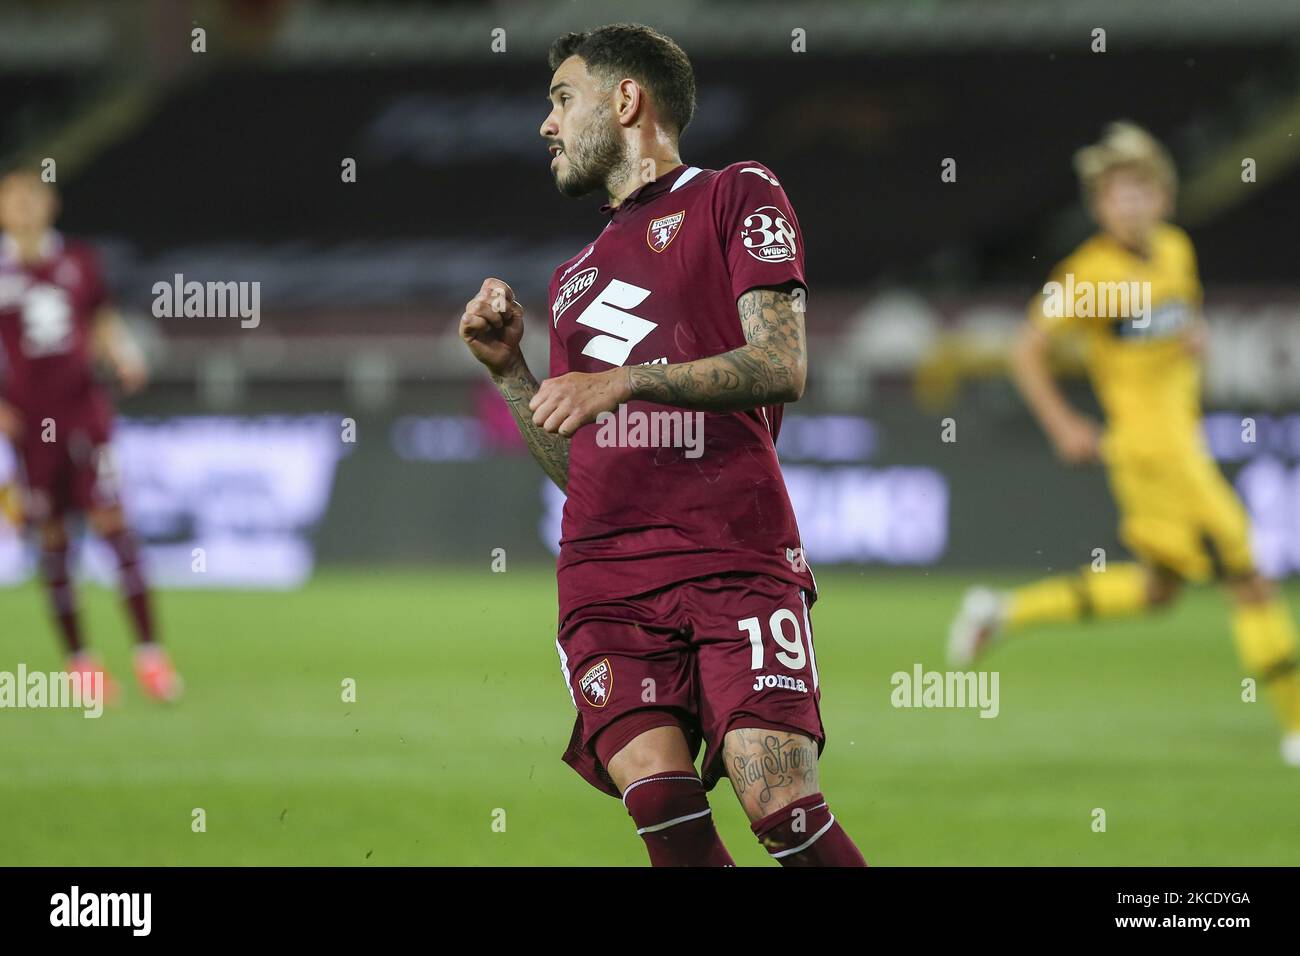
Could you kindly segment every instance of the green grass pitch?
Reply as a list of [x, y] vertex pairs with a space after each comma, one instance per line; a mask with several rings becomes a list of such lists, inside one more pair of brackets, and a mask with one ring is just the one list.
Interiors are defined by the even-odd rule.
[[[126, 691], [122, 703], [96, 721], [70, 711], [0, 710], [0, 864], [644, 865], [644, 850], [619, 802], [591, 789], [559, 760], [574, 718], [554, 647], [554, 580], [548, 569], [520, 569], [494, 574], [461, 570], [321, 572], [309, 587], [294, 593], [166, 592], [157, 598], [160, 621], [187, 683], [187, 699], [170, 710], [141, 699], [130, 677], [125, 621], [113, 592], [82, 591], [86, 629]], [[874, 865], [959, 864], [1294, 864], [1300, 856], [1300, 770], [1282, 767], [1268, 703], [1243, 703], [1222, 594], [1195, 590], [1171, 611], [1141, 620], [1055, 628], [1004, 647], [986, 662], [1000, 673], [1001, 714], [984, 720], [975, 711], [894, 709], [889, 676], [919, 663], [940, 670], [947, 622], [969, 578], [950, 574], [825, 572], [813, 619], [828, 738], [821, 778], [832, 809]], [[0, 670], [57, 668], [60, 662], [37, 588], [0, 590]], [[769, 865], [725, 781], [711, 795], [720, 832], [739, 865]], [[341, 701], [344, 678], [356, 680], [357, 702]], [[206, 832], [191, 831], [193, 809], [206, 813]], [[1106, 832], [1092, 830], [1094, 807], [1106, 812]]]

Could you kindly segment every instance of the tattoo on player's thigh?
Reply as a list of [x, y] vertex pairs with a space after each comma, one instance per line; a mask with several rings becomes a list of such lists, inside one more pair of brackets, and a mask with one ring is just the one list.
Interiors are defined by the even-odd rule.
[[728, 732], [724, 745], [724, 752], [727, 769], [738, 797], [745, 803], [753, 803], [758, 807], [775, 809], [818, 790], [817, 750], [814, 743], [804, 735], [775, 730], [741, 728]]

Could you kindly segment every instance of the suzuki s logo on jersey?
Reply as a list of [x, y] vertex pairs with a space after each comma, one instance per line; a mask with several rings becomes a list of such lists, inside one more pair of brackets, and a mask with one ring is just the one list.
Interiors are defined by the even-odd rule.
[[648, 244], [652, 250], [658, 253], [664, 251], [680, 229], [685, 215], [685, 210], [670, 215], [654, 219], [648, 224], [646, 239]]
[[607, 704], [612, 692], [612, 669], [607, 658], [587, 670], [579, 680], [579, 690], [588, 703], [595, 707], [602, 707]]
[[763, 206], [754, 211], [744, 220], [741, 235], [745, 247], [751, 256], [760, 261], [777, 263], [795, 259], [797, 252], [797, 243], [795, 231], [781, 210], [773, 206]]
[[553, 325], [557, 325], [560, 317], [564, 311], [593, 286], [598, 274], [598, 268], [592, 267], [577, 274], [560, 288], [552, 305], [553, 317]]
[[21, 317], [23, 334], [21, 346], [26, 357], [35, 358], [67, 352], [73, 345], [74, 322], [73, 309], [68, 293], [64, 289], [53, 285], [39, 284], [31, 287], [23, 298]]
[[596, 297], [577, 318], [577, 323], [603, 333], [592, 338], [582, 350], [582, 354], [608, 363], [613, 366], [623, 366], [634, 348], [656, 328], [657, 324], [641, 318], [628, 311], [637, 307], [650, 295], [651, 291], [614, 278]]

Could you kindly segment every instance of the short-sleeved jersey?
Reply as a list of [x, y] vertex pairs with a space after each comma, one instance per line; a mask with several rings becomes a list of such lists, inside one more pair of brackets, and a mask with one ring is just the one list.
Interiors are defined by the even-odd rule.
[[1083, 332], [1089, 376], [1107, 420], [1107, 452], [1114, 455], [1188, 452], [1200, 449], [1200, 360], [1188, 347], [1185, 336], [1199, 314], [1202, 297], [1194, 250], [1188, 235], [1174, 225], [1163, 224], [1153, 233], [1149, 258], [1143, 258], [1102, 233], [1089, 238], [1055, 268], [1043, 293], [1030, 302], [1030, 319], [1052, 333]]
[[[618, 207], [601, 207], [610, 220], [597, 239], [556, 269], [549, 286], [552, 378], [574, 371], [595, 373], [626, 365], [682, 363], [714, 356], [746, 345], [736, 300], [749, 289], [793, 285], [805, 288], [803, 237], [793, 210], [776, 176], [759, 162], [741, 162], [719, 171], [680, 166], [631, 193]], [[696, 412], [635, 400], [619, 414], [627, 414], [626, 442], [592, 423], [572, 436], [558, 569], [560, 617], [588, 604], [645, 593], [687, 579], [728, 572], [765, 572], [812, 590], [813, 584], [774, 448], [781, 421], [781, 405], [731, 413], [700, 413], [703, 443], [698, 449], [647, 445], [648, 435], [633, 432], [638, 414], [643, 424], [658, 412], [692, 417]]]
[[45, 239], [42, 259], [35, 264], [20, 262], [9, 237], [0, 237], [0, 395], [30, 420], [69, 412], [87, 403], [103, 400], [102, 390], [94, 380], [90, 346], [93, 318], [107, 298], [97, 255], [88, 247], [51, 233]]

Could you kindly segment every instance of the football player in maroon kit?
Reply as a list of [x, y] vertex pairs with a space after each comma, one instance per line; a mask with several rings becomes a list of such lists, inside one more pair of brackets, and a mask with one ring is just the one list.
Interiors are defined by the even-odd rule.
[[135, 670], [141, 689], [152, 698], [171, 702], [179, 696], [182, 682], [155, 636], [139, 544], [124, 520], [110, 446], [112, 407], [107, 390], [95, 380], [95, 364], [100, 361], [112, 371], [124, 393], [141, 388], [147, 375], [143, 357], [109, 304], [97, 256], [91, 249], [51, 229], [59, 209], [56, 191], [35, 172], [20, 168], [0, 180], [0, 431], [16, 448], [24, 486], [23, 518], [41, 545], [40, 571], [67, 654], [69, 672], [82, 680], [98, 671], [109, 700], [117, 691], [99, 661], [84, 645], [70, 572], [68, 517], [83, 513], [92, 529], [113, 549], [119, 565], [121, 587], [137, 639]]
[[[822, 796], [817, 761], [825, 740], [819, 709], [820, 688], [808, 608], [817, 597], [774, 448], [784, 402], [800, 399], [806, 379], [803, 242], [793, 210], [775, 175], [759, 162], [745, 161], [715, 171], [685, 165], [677, 144], [695, 108], [695, 83], [690, 61], [673, 41], [644, 26], [619, 24], [558, 38], [549, 50], [551, 111], [541, 126], [556, 185], [567, 196], [607, 193], [604, 231], [554, 272], [549, 289], [550, 377], [539, 385], [520, 352], [524, 311], [507, 282], [489, 277], [460, 317], [460, 335], [505, 398], [534, 457], [567, 496], [558, 566], [560, 662], [578, 714], [565, 760], [595, 787], [622, 799], [655, 865], [731, 865], [713, 824], [706, 794], [725, 773], [770, 856], [789, 866], [866, 865]], [[685, 444], [693, 423], [701, 441]], [[694, 762], [703, 743], [702, 779]]]

